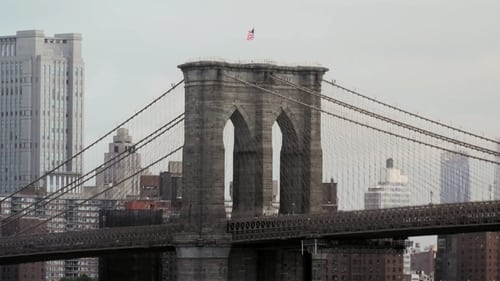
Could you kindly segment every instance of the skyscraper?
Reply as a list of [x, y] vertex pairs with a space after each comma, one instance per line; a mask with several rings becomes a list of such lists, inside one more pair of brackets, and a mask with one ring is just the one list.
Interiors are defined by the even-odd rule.
[[440, 191], [440, 203], [451, 203], [466, 202], [470, 201], [471, 190], [470, 189], [470, 174], [468, 157], [458, 154], [450, 152], [444, 152], [441, 156]]
[[[481, 233], [475, 233], [451, 235], [438, 235], [438, 247], [436, 257], [436, 271], [435, 280], [455, 280], [459, 281], [474, 280], [497, 280], [496, 276], [497, 272], [497, 249], [498, 245], [497, 238], [497, 233], [491, 232], [485, 232]], [[452, 203], [467, 202], [471, 200], [471, 189], [469, 160], [467, 156], [457, 154], [450, 152], [446, 152], [441, 155], [441, 175], [440, 180], [441, 188], [440, 195], [441, 203]]]
[[[466, 202], [470, 201], [470, 187], [469, 164], [468, 157], [450, 152], [445, 152], [441, 154], [440, 174], [440, 203], [451, 203]], [[458, 266], [457, 257], [460, 248], [458, 244], [460, 240], [458, 235], [438, 235], [438, 241], [436, 259], [436, 280], [457, 280], [457, 274], [459, 270]]]
[[[353, 245], [347, 248], [332, 249], [328, 255], [327, 267], [332, 280], [358, 281], [359, 280], [402, 280], [405, 273], [405, 258], [402, 250], [380, 247], [365, 247], [357, 245]], [[390, 158], [386, 160], [386, 167], [381, 169], [380, 179], [374, 187], [370, 187], [365, 194], [365, 209], [376, 209], [398, 207], [409, 205], [410, 193], [407, 186], [408, 182], [408, 176], [402, 174], [401, 170], [394, 167], [394, 160]], [[397, 243], [402, 241], [380, 241], [373, 240], [374, 245], [388, 243]], [[408, 272], [410, 268], [410, 264], [408, 259]]]
[[141, 170], [141, 157], [139, 153], [135, 152], [134, 145], [132, 138], [129, 134], [128, 129], [124, 128], [119, 128], [116, 135], [113, 138], [113, 142], [109, 144], [109, 149], [104, 156], [104, 165], [98, 170], [96, 178], [96, 184], [99, 189], [103, 189], [111, 186], [115, 186], [104, 194], [106, 199], [123, 199], [127, 197], [139, 197], [140, 193], [140, 176], [148, 173], [144, 171], [135, 175], [133, 174]]
[[365, 195], [365, 209], [376, 209], [397, 207], [408, 206], [410, 202], [410, 191], [407, 186], [408, 182], [408, 176], [402, 174], [400, 169], [394, 168], [394, 161], [390, 157], [386, 162], [386, 167], [381, 170], [381, 178], [378, 184], [374, 187], [369, 188]]
[[[46, 37], [42, 31], [29, 30], [19, 31], [14, 36], [0, 36], [0, 194], [12, 193], [62, 163], [82, 149], [83, 134], [84, 64], [81, 53], [81, 34], [57, 34], [52, 37]], [[79, 157], [68, 163], [36, 185], [52, 192], [76, 179], [81, 174], [83, 159]]]

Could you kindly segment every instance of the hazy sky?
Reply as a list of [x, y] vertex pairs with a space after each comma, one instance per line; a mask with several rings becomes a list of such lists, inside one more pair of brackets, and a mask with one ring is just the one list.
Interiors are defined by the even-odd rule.
[[[175, 67], [187, 60], [214, 57], [247, 60], [267, 59], [282, 63], [318, 63], [330, 68], [327, 78], [337, 79], [366, 93], [414, 111], [491, 136], [500, 135], [500, 88], [498, 76], [500, 72], [500, 2], [454, 0], [430, 1], [331, 1], [233, 1], [167, 1], [163, 0], [127, 1], [86, 0], [82, 1], [54, 0], [0, 0], [0, 35], [10, 35], [25, 29], [40, 29], [50, 36], [55, 33], [78, 32], [83, 34], [83, 53], [86, 64], [86, 127], [87, 139], [92, 138], [112, 125], [181, 78], [181, 72]], [[245, 41], [246, 31], [255, 27], [255, 41]], [[119, 105], [110, 108], [109, 103]]]
[[[86, 137], [87, 143], [120, 121], [183, 77], [176, 66], [188, 60], [216, 57], [234, 60], [270, 60], [280, 63], [302, 64], [315, 63], [331, 68], [325, 78], [336, 79], [365, 93], [416, 112], [489, 136], [500, 136], [500, 21], [500, 1], [431, 0], [415, 1], [358, 1], [354, 0], [336, 1], [258, 1], [215, 0], [211, 1], [181, 1], [149, 0], [145, 1], [67, 0], [0, 0], [0, 35], [14, 35], [17, 30], [36, 29], [44, 30], [46, 34], [77, 32], [83, 34], [83, 54], [86, 65]], [[255, 40], [250, 42], [245, 40], [247, 30], [255, 27]]]

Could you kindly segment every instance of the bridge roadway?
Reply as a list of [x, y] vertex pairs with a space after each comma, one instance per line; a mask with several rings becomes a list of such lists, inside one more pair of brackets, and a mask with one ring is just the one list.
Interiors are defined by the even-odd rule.
[[[227, 222], [227, 230], [232, 236], [232, 243], [240, 245], [315, 238], [330, 239], [404, 238], [411, 236], [490, 231], [500, 230], [500, 200], [479, 202], [429, 205], [375, 210], [341, 211], [331, 214], [306, 214], [231, 220]], [[94, 256], [108, 253], [142, 251], [159, 251], [175, 248], [174, 235], [183, 231], [179, 225], [154, 225], [146, 226], [122, 227], [60, 233], [42, 234], [0, 238], [0, 264], [15, 263], [40, 260]]]
[[469, 232], [500, 231], [500, 201], [483, 201], [477, 202], [445, 204], [435, 204], [397, 208], [351, 211], [340, 211], [333, 214], [302, 215], [267, 217], [228, 221], [228, 232], [232, 234], [232, 240], [233, 244], [261, 243], [267, 241], [313, 238], [330, 239], [361, 239], [384, 238], [405, 238], [412, 236], [462, 233]]
[[61, 259], [98, 256], [104, 254], [124, 252], [145, 251], [160, 251], [169, 249], [173, 249], [173, 233], [178, 232], [178, 227], [174, 225], [150, 225], [146, 226], [120, 227], [90, 230], [76, 231], [30, 235], [25, 235], [14, 237], [4, 237], [0, 238], [0, 264], [12, 264], [33, 261]]

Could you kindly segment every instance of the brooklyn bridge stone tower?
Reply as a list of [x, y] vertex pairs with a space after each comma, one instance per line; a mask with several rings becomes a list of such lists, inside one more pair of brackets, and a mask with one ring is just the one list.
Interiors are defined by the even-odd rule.
[[[322, 76], [328, 69], [322, 67], [286, 66], [253, 63], [247, 64], [233, 64], [224, 62], [200, 61], [180, 65], [185, 81], [185, 141], [183, 153], [183, 205], [181, 215], [187, 232], [177, 236], [178, 280], [228, 280], [230, 273], [230, 254], [236, 258], [238, 250], [232, 247], [230, 238], [226, 233], [226, 217], [224, 203], [224, 154], [223, 131], [227, 121], [231, 120], [234, 126], [233, 187], [233, 217], [256, 217], [265, 215], [272, 203], [272, 171], [273, 167], [272, 126], [276, 121], [282, 132], [282, 146], [280, 158], [280, 214], [301, 213], [319, 213], [321, 206], [322, 154], [321, 145], [321, 113], [311, 107], [321, 108], [321, 99], [317, 96], [311, 95], [272, 78], [276, 76], [303, 87], [320, 92]], [[249, 82], [257, 87], [242, 83], [239, 79]]]

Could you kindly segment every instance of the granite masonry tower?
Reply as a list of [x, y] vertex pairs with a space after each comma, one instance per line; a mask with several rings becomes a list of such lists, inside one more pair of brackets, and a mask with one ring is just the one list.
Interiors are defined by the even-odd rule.
[[[228, 277], [229, 255], [234, 255], [237, 250], [231, 247], [231, 238], [225, 233], [226, 221], [224, 202], [224, 155], [223, 130], [227, 121], [231, 120], [234, 126], [233, 185], [233, 217], [262, 217], [272, 206], [272, 126], [276, 120], [281, 129], [283, 141], [280, 159], [281, 197], [280, 214], [321, 212], [322, 194], [321, 186], [322, 172], [321, 128], [320, 112], [302, 104], [321, 108], [320, 98], [279, 82], [272, 78], [274, 74], [293, 83], [320, 92], [323, 74], [328, 70], [322, 67], [282, 66], [267, 64], [233, 64], [224, 62], [200, 61], [180, 65], [185, 81], [185, 141], [183, 153], [183, 204], [181, 214], [187, 232], [177, 237], [177, 265], [179, 280], [230, 280], [236, 277]], [[301, 102], [297, 103], [234, 80], [235, 77]]]

